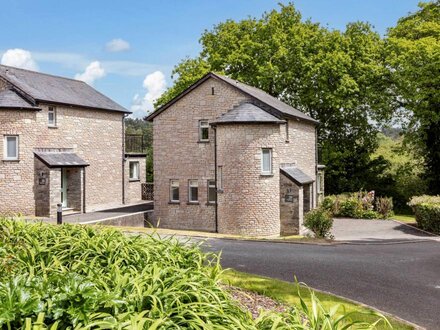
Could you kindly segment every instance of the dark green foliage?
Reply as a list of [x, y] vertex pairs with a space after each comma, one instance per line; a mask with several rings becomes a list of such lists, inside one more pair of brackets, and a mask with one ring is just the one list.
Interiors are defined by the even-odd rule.
[[417, 196], [413, 197], [409, 203], [413, 210], [414, 211], [417, 223], [420, 228], [431, 232], [436, 234], [440, 234], [440, 196], [429, 196], [425, 195], [423, 196]]
[[440, 1], [420, 2], [418, 11], [400, 19], [395, 27], [389, 30], [387, 40], [387, 59], [388, 65], [392, 70], [392, 87], [401, 106], [404, 111], [404, 117], [405, 139], [408, 147], [416, 151], [420, 157], [426, 161], [425, 168], [425, 178], [428, 182], [430, 194], [440, 194], [440, 188], [440, 66]]
[[331, 231], [333, 224], [333, 218], [329, 212], [321, 208], [317, 208], [306, 213], [305, 218], [304, 225], [314, 233], [317, 238], [332, 238]]

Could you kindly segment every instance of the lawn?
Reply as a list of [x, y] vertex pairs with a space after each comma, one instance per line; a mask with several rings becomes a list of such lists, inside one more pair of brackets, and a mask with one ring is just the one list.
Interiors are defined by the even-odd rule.
[[[361, 309], [355, 314], [344, 314], [332, 307], [339, 300], [325, 300], [321, 294], [316, 294], [324, 303], [319, 302], [311, 292], [301, 291], [306, 299], [303, 303], [297, 299], [291, 302], [299, 304], [284, 312], [267, 312], [254, 319], [251, 314], [243, 309], [222, 286], [222, 280], [233, 278], [237, 281], [241, 278], [242, 282], [235, 285], [255, 289], [262, 280], [222, 271], [217, 255], [202, 253], [198, 245], [188, 243], [184, 244], [172, 238], [162, 239], [155, 235], [127, 235], [115, 229], [64, 224], [60, 226], [37, 223], [0, 219], [0, 329], [52, 329], [281, 329], [363, 329], [375, 322], [384, 322], [383, 316]], [[286, 290], [285, 300], [289, 298], [290, 287], [275, 280], [271, 285], [266, 278], [266, 284], [279, 296]]]
[[415, 216], [413, 215], [395, 215], [390, 218], [396, 220], [406, 223], [416, 223]]
[[[221, 276], [222, 281], [227, 284], [268, 296], [278, 301], [292, 305], [300, 305], [300, 295], [302, 299], [308, 306], [312, 305], [310, 289], [305, 286], [265, 277], [236, 271], [228, 268]], [[371, 314], [372, 310], [339, 297], [322, 292], [314, 291], [316, 295], [323, 307], [329, 310], [336, 305], [341, 305], [337, 314], [342, 315], [348, 313], [352, 313], [351, 318], [358, 321], [374, 322], [378, 317]], [[413, 329], [413, 327], [390, 317], [387, 317], [393, 328], [405, 330]], [[382, 322], [377, 325], [376, 329], [388, 329], [390, 328]]]

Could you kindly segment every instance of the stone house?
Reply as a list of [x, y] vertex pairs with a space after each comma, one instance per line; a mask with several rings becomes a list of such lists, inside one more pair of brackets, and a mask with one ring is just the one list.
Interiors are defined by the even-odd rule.
[[145, 170], [145, 157], [126, 155], [124, 151], [124, 118], [130, 112], [83, 82], [71, 79], [0, 65], [0, 136], [3, 142], [0, 148], [0, 214], [17, 214], [45, 216], [55, 216], [58, 203], [62, 203], [64, 212], [84, 212], [112, 207], [141, 200], [140, 181]]
[[319, 198], [323, 195], [323, 168], [317, 164], [316, 131], [317, 121], [259, 89], [217, 74], [209, 73], [172, 100], [149, 115], [146, 119], [153, 122], [154, 204], [154, 220], [160, 227], [207, 231], [252, 236], [304, 233], [303, 222], [304, 213], [315, 207]]

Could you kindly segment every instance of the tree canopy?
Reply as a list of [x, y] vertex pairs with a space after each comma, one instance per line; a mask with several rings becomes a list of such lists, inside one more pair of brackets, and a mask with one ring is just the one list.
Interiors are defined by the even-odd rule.
[[393, 76], [396, 88], [396, 95], [404, 111], [405, 117], [406, 141], [417, 150], [420, 156], [425, 158], [426, 165], [426, 175], [431, 193], [440, 194], [440, 1], [434, 1], [420, 4], [420, 10], [399, 20], [396, 27], [389, 29], [387, 42], [388, 62], [393, 71]]

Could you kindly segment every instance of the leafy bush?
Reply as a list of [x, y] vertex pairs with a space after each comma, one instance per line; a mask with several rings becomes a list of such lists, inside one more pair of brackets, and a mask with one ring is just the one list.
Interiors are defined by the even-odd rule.
[[[375, 326], [350, 320], [349, 313], [340, 318], [333, 315], [335, 308], [327, 312], [317, 300], [313, 307], [319, 309], [319, 313], [309, 310], [307, 306], [298, 306], [285, 313], [264, 312], [254, 321], [250, 312], [245, 312], [219, 285], [220, 266], [218, 256], [211, 254], [203, 254], [197, 245], [181, 243], [174, 239], [163, 239], [153, 236], [127, 236], [113, 229], [97, 229], [92, 227], [67, 225], [55, 226], [40, 223], [30, 224], [19, 221], [0, 219], [0, 329], [74, 329], [78, 330], [93, 329], [282, 329], [301, 329], [316, 325], [316, 329], [329, 325], [332, 329], [353, 328], [370, 328]], [[377, 314], [379, 320], [388, 321], [382, 316]]]
[[386, 219], [393, 215], [393, 207], [392, 198], [382, 197], [377, 198], [374, 204], [374, 197], [365, 192], [361, 191], [354, 193], [348, 193], [337, 195], [332, 195], [326, 196], [321, 204], [322, 208], [329, 212], [335, 217], [343, 217], [367, 219], [380, 219], [378, 218]]
[[321, 208], [317, 208], [308, 212], [305, 217], [304, 225], [314, 233], [316, 237], [321, 238], [332, 238], [331, 232], [330, 232], [333, 225], [333, 220], [331, 214], [325, 210]]
[[413, 197], [408, 204], [413, 209], [418, 226], [422, 229], [432, 232], [436, 234], [440, 234], [440, 196], [433, 196], [424, 195]]
[[376, 199], [375, 206], [376, 211], [381, 215], [381, 218], [388, 218], [394, 215], [393, 208], [393, 199], [390, 197], [380, 197]]

